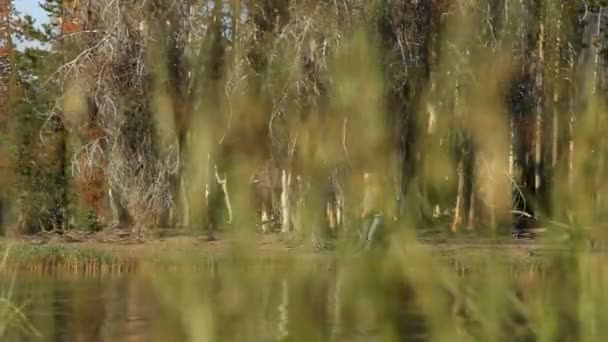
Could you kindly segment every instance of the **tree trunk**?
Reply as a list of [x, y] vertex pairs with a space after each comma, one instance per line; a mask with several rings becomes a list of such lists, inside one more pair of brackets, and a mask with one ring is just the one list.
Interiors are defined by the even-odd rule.
[[599, 154], [597, 158], [596, 172], [594, 185], [597, 190], [595, 193], [595, 214], [597, 215], [602, 213], [602, 190], [604, 182], [603, 180], [605, 163], [605, 159], [604, 154], [599, 146], [597, 153]]
[[127, 210], [124, 206], [122, 202], [122, 195], [119, 190], [112, 186], [108, 190], [108, 195], [112, 216], [112, 220], [111, 227], [116, 228], [127, 228], [133, 223]]
[[470, 199], [468, 215], [468, 222], [467, 229], [471, 231], [475, 230], [476, 224], [476, 211], [477, 201], [476, 199], [477, 197], [475, 189], [472, 189], [471, 193], [470, 194]]
[[477, 220], [477, 198], [478, 194], [476, 180], [477, 174], [478, 174], [476, 157], [475, 157], [473, 149], [469, 147], [467, 152], [471, 154], [467, 157], [469, 158], [469, 166], [467, 170], [469, 179], [470, 191], [469, 196], [468, 219], [467, 229], [470, 231], [474, 230], [476, 228]]
[[67, 210], [68, 206], [68, 172], [67, 130], [60, 118], [58, 124], [60, 126], [58, 134], [57, 148], [57, 152], [56, 156], [58, 164], [57, 175], [58, 184], [57, 185], [57, 196], [54, 204], [56, 208], [55, 229], [64, 230], [68, 228], [68, 214]]
[[218, 220], [218, 189], [214, 171], [216, 166], [215, 162], [215, 158], [211, 158], [211, 154], [208, 154], [208, 159], [206, 181], [206, 212], [205, 223], [207, 232], [210, 239], [213, 239], [215, 232], [217, 228]]
[[13, 119], [12, 110], [13, 106], [11, 101], [15, 99], [14, 93], [16, 82], [14, 70], [15, 63], [12, 46], [11, 7], [12, 8], [11, 0], [6, 0], [1, 2], [0, 9], [6, 17], [0, 18], [2, 21], [0, 29], [1, 34], [0, 39], [0, 63], [7, 61], [8, 66], [8, 70], [2, 70], [6, 73], [0, 74], [0, 190], [0, 228], [2, 230], [7, 206], [4, 199], [9, 197], [8, 190], [11, 185], [8, 181], [10, 172], [9, 158], [9, 149], [4, 143], [9, 132], [8, 127], [9, 120]]
[[[598, 190], [594, 192], [595, 198], [595, 212], [600, 214], [601, 206], [601, 186], [603, 182], [604, 154], [601, 148], [601, 144], [598, 140], [598, 144], [592, 148], [595, 150], [597, 156], [597, 161], [595, 173], [595, 189]], [[593, 45], [595, 58], [594, 63], [593, 94], [592, 92], [593, 102], [598, 101], [596, 100], [600, 80], [598, 79], [600, 55], [601, 53], [601, 41]], [[601, 31], [603, 11], [603, 7], [600, 7], [597, 20], [596, 36], [598, 40], [601, 35]], [[598, 116], [598, 110], [593, 110], [594, 120], [594, 126], [596, 130], [601, 131], [601, 120]], [[603, 138], [599, 135], [597, 139], [601, 140]]]
[[[597, 41], [599, 42], [592, 43], [591, 46], [594, 51], [594, 55], [593, 84], [593, 95], [596, 95], [597, 93], [599, 81], [598, 77], [599, 69], [598, 67], [600, 58], [600, 46], [601, 42]], [[599, 12], [597, 16], [596, 30], [594, 39], [601, 39], [601, 29], [602, 23], [603, 7], [599, 7]]]
[[513, 114], [510, 115], [509, 128], [510, 132], [509, 133], [510, 140], [509, 143], [509, 152], [508, 173], [511, 182], [514, 182], [514, 175], [515, 153], [515, 119]]
[[[571, 192], [574, 186], [574, 154], [575, 144], [574, 140], [575, 120], [575, 112], [577, 105], [576, 97], [578, 84], [577, 83], [569, 86], [568, 112], [569, 112], [568, 121], [568, 141], [567, 164], [567, 180], [568, 190]], [[570, 53], [569, 66], [569, 77], [572, 79], [578, 79], [577, 68], [580, 61], [575, 61], [575, 54], [571, 49]]]
[[120, 206], [116, 197], [114, 194], [114, 190], [113, 192], [111, 188], [108, 191], [109, 204], [111, 209], [111, 213], [112, 217], [111, 224], [112, 227], [117, 227], [121, 224]]
[[215, 179], [217, 183], [220, 187], [222, 191], [227, 212], [228, 218], [226, 223], [231, 224], [233, 219], [232, 205], [231, 202], [228, 190], [227, 183], [227, 178], [225, 174], [224, 177], [225, 178], [221, 178], [218, 172], [217, 165], [215, 167]]
[[281, 177], [281, 218], [282, 216], [281, 225], [281, 232], [286, 233], [290, 232], [292, 228], [291, 221], [290, 198], [291, 177], [291, 173], [283, 169]]
[[569, 131], [568, 154], [568, 184], [571, 192], [574, 190], [575, 176], [575, 170], [574, 166], [575, 162], [574, 160], [575, 156], [575, 113], [571, 111], [569, 121]]
[[457, 232], [460, 228], [463, 222], [463, 217], [465, 209], [465, 198], [465, 185], [464, 162], [464, 156], [459, 161], [457, 169], [458, 181], [456, 202], [455, 207], [453, 221], [451, 227], [451, 232]]
[[551, 168], [556, 169], [558, 159], [559, 129], [559, 116], [560, 108], [559, 104], [560, 100], [561, 69], [560, 68], [561, 55], [562, 15], [564, 11], [564, 4], [561, 3], [556, 26], [556, 42], [555, 51], [553, 56], [554, 60], [554, 67], [553, 101], [553, 122], [551, 162]]
[[337, 176], [337, 169], [334, 169], [333, 173], [330, 179], [328, 192], [326, 200], [326, 213], [330, 229], [335, 233], [337, 233], [337, 231], [341, 225], [342, 217], [341, 218], [342, 198], [342, 194], [340, 185]]
[[179, 179], [179, 183], [181, 196], [181, 211], [180, 209], [181, 215], [180, 224], [184, 227], [191, 227], [191, 216], [190, 199], [184, 175], [180, 175]]
[[559, 150], [558, 152], [559, 138], [559, 94], [557, 90], [558, 89], [554, 89], [553, 100], [553, 112], [552, 143], [552, 152], [551, 166], [553, 169], [557, 166], [558, 156]]
[[544, 25], [541, 21], [538, 38], [538, 59], [536, 69], [536, 78], [535, 82], [536, 88], [536, 112], [535, 131], [534, 154], [534, 191], [539, 194], [542, 184], [542, 160], [543, 124], [543, 103], [544, 85], [543, 76], [544, 54], [544, 42], [545, 38]]

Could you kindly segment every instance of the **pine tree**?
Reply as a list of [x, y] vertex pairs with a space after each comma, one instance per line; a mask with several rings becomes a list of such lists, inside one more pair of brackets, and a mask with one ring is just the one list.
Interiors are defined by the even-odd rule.
[[55, 167], [57, 153], [62, 154], [62, 146], [57, 146], [54, 142], [54, 132], [57, 128], [53, 120], [48, 119], [57, 115], [53, 111], [56, 95], [52, 81], [47, 81], [54, 71], [59, 61], [57, 52], [47, 44], [56, 38], [51, 27], [46, 25], [39, 29], [31, 16], [19, 14], [13, 7], [11, 14], [11, 29], [13, 39], [20, 43], [28, 43], [16, 48], [11, 49], [11, 80], [9, 84], [11, 89], [9, 98], [10, 108], [6, 129], [10, 134], [5, 136], [6, 145], [10, 151], [10, 169], [14, 177], [12, 183], [7, 187], [18, 201], [11, 203], [15, 218], [13, 233], [33, 233], [45, 228], [63, 226], [65, 205], [65, 200], [63, 194], [65, 190], [65, 173]]

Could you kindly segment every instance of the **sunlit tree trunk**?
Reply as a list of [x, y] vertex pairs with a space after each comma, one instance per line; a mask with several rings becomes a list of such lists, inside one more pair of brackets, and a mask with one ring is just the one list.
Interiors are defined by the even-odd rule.
[[286, 233], [290, 232], [292, 228], [291, 207], [290, 197], [291, 181], [292, 174], [283, 168], [281, 176], [281, 232]]

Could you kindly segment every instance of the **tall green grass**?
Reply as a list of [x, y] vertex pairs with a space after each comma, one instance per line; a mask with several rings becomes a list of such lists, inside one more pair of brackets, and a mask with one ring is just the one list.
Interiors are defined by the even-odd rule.
[[[608, 338], [608, 255], [592, 251], [584, 236], [586, 226], [602, 232], [604, 214], [602, 166], [607, 150], [603, 139], [606, 109], [602, 98], [583, 92], [576, 95], [590, 105], [556, 109], [560, 117], [576, 117], [577, 123], [569, 137], [575, 141], [573, 172], [565, 164], [551, 171], [567, 180], [552, 177], [550, 197], [542, 213], [568, 230], [570, 236], [534, 257], [528, 248], [492, 245], [475, 254], [472, 245], [445, 249], [417, 240], [417, 233], [430, 221], [434, 207], [453, 208], [457, 190], [457, 162], [467, 151], [476, 155], [471, 167], [476, 211], [473, 216], [478, 234], [495, 235], [512, 223], [512, 197], [515, 176], [509, 166], [511, 113], [506, 98], [511, 82], [529, 68], [548, 74], [550, 56], [530, 62], [522, 51], [528, 38], [549, 27], [552, 16], [532, 17], [522, 1], [504, 1], [503, 30], [488, 28], [490, 1], [458, 0], [452, 8], [454, 12], [436, 13], [426, 29], [442, 26], [429, 34], [428, 67], [411, 62], [396, 69], [378, 32], [377, 16], [391, 8], [385, 0], [361, 5], [359, 17], [352, 16], [351, 24], [325, 7], [292, 2], [290, 27], [261, 34], [243, 22], [243, 36], [237, 36], [218, 78], [206, 75], [212, 48], [203, 44], [204, 53], [190, 61], [203, 80], [192, 96], [192, 119], [187, 131], [187, 145], [179, 155], [187, 160], [182, 171], [188, 185], [181, 189], [176, 212], [188, 203], [192, 225], [203, 225], [209, 218], [207, 191], [213, 182], [216, 157], [230, 153], [221, 163], [221, 177], [226, 177], [234, 219], [222, 228], [234, 243], [227, 256], [231, 261], [196, 270], [188, 267], [201, 255], [185, 253], [170, 262], [186, 267], [167, 273], [160, 267], [144, 275], [154, 289], [151, 295], [159, 304], [158, 320], [151, 329], [157, 341], [349, 341], [353, 340], [508, 341], [600, 341]], [[278, 254], [275, 260], [286, 259], [285, 264], [269, 268], [255, 239], [258, 203], [250, 180], [257, 170], [272, 162], [293, 174], [293, 229], [283, 235], [305, 246], [306, 252]], [[149, 107], [160, 152], [177, 137], [171, 101], [182, 101], [161, 86], [167, 83], [163, 51], [152, 51], [147, 57], [151, 95]], [[384, 212], [382, 232], [388, 243], [365, 253], [353, 247], [359, 225], [365, 172], [376, 175], [381, 196], [376, 206]], [[401, 164], [395, 150], [395, 116], [387, 97], [395, 77], [411, 86], [408, 105], [413, 155], [408, 156], [412, 165]], [[345, 200], [345, 224], [337, 231], [327, 230], [324, 210], [328, 170], [339, 169]], [[57, 249], [44, 258], [70, 269], [80, 269], [79, 258], [89, 259], [94, 270], [118, 264], [111, 255]], [[303, 255], [323, 243], [335, 242], [335, 256], [311, 261]], [[66, 110], [84, 114], [85, 90], [67, 95]], [[261, 54], [262, 71], [244, 63], [252, 50]], [[409, 184], [398, 206], [395, 193], [406, 172]], [[564, 80], [545, 78], [541, 91]], [[429, 67], [427, 82], [416, 82], [424, 73], [415, 69]], [[159, 198], [145, 198], [141, 208], [161, 202]], [[544, 2], [537, 9], [550, 14], [551, 2]], [[564, 48], [548, 51], [559, 57]], [[392, 45], [419, 44], [399, 40]], [[514, 252], [506, 257], [497, 248]], [[413, 5], [417, 1], [403, 1], [403, 6]], [[550, 98], [537, 93], [536, 100]]]
[[[162, 336], [172, 336], [167, 331], [179, 331], [184, 341], [236, 340], [263, 341], [277, 339], [300, 341], [349, 340], [401, 341], [409, 338], [436, 341], [599, 341], [608, 338], [606, 302], [606, 254], [592, 252], [583, 240], [571, 239], [562, 243], [559, 251], [544, 254], [538, 264], [518, 267], [513, 258], [505, 258], [490, 249], [473, 256], [455, 248], [453, 263], [437, 256], [433, 246], [418, 242], [415, 233], [420, 223], [419, 212], [429, 198], [417, 193], [415, 185], [405, 198], [406, 214], [397, 222], [391, 183], [399, 178], [391, 150], [391, 127], [384, 98], [385, 78], [379, 45], [372, 33], [363, 28], [346, 33], [327, 64], [328, 89], [322, 104], [300, 110], [287, 106], [284, 116], [304, 115], [291, 133], [297, 137], [297, 153], [293, 161], [310, 183], [297, 234], [314, 240], [323, 224], [320, 180], [327, 165], [347, 165], [344, 180], [347, 205], [350, 214], [339, 241], [357, 229], [356, 210], [364, 172], [372, 172], [383, 177], [381, 208], [385, 211], [385, 233], [389, 235], [389, 245], [367, 254], [358, 254], [338, 243], [337, 260], [323, 269], [303, 261], [273, 272], [245, 271], [240, 267], [248, 263], [246, 256], [255, 255], [257, 247], [252, 241], [251, 219], [255, 210], [243, 178], [260, 161], [245, 148], [228, 167], [236, 217], [232, 229], [239, 242], [234, 250], [235, 266], [226, 265], [213, 272], [175, 274], [159, 277], [154, 284], [166, 318], [158, 328]], [[418, 153], [413, 181], [426, 195], [435, 191], [439, 202], [455, 198], [454, 164], [447, 139], [456, 127], [467, 132], [473, 142], [478, 159], [474, 171], [480, 202], [481, 230], [494, 231], [497, 222], [510, 221], [512, 182], [508, 175], [509, 145], [509, 112], [505, 98], [506, 86], [522, 66], [509, 42], [518, 37], [497, 34], [502, 43], [492, 48], [479, 44], [477, 32], [485, 19], [483, 11], [475, 12], [477, 1], [461, 1], [459, 19], [446, 18], [451, 23], [436, 46], [446, 46], [432, 70], [441, 76], [427, 89], [416, 89], [424, 93], [415, 113]], [[576, 218], [567, 224], [575, 232], [598, 224], [588, 188], [592, 181], [582, 169], [594, 174], [596, 158], [607, 151], [600, 149], [590, 156], [591, 140], [601, 132], [587, 121], [606, 112], [595, 103], [576, 115], [581, 118], [574, 137], [577, 147], [575, 184], [581, 185], [580, 191], [568, 190], [568, 182], [555, 179], [552, 186], [556, 196], [548, 213], [559, 213], [566, 207]], [[255, 98], [245, 96], [232, 101], [232, 110], [243, 114], [232, 122], [232, 130], [245, 133], [265, 118]], [[280, 40], [269, 68], [272, 76], [267, 82], [277, 82], [285, 73], [302, 71], [288, 63], [294, 51]], [[194, 170], [207, 170], [203, 156], [213, 147], [204, 139], [195, 142], [191, 152], [199, 164]], [[465, 83], [467, 88], [460, 96], [456, 109], [446, 107], [447, 96]], [[437, 125], [434, 135], [425, 134], [430, 110], [435, 110]], [[205, 136], [213, 123], [202, 121], [192, 128]], [[507, 14], [524, 22], [532, 19], [515, 10]], [[205, 107], [205, 112], [222, 111], [222, 107]], [[202, 192], [193, 192], [192, 198], [203, 198]], [[533, 258], [526, 251], [519, 258]], [[208, 117], [202, 111], [197, 117]], [[348, 124], [348, 133], [341, 131]]]
[[[12, 272], [12, 277], [8, 287], [0, 289], [0, 338], [3, 338], [11, 329], [20, 330], [25, 334], [30, 336], [37, 337], [41, 336], [37, 329], [31, 322], [24, 312], [25, 305], [13, 301], [13, 296], [16, 274]], [[10, 248], [5, 248], [0, 265], [0, 275], [6, 275], [7, 271], [7, 264], [8, 256], [10, 252]]]

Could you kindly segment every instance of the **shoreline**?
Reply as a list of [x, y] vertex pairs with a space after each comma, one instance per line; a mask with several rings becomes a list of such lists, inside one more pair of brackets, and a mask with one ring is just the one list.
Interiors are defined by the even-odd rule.
[[[76, 240], [64, 237], [44, 240], [37, 236], [17, 238], [0, 238], [0, 256], [3, 261], [0, 267], [0, 271], [32, 272], [44, 274], [63, 273], [84, 275], [137, 273], [144, 270], [205, 269], [213, 267], [219, 262], [246, 261], [252, 265], [292, 265], [299, 262], [328, 264], [345, 255], [339, 251], [333, 250], [316, 252], [302, 244], [295, 244], [277, 234], [262, 235], [255, 233], [243, 238], [235, 238], [227, 234], [221, 234], [217, 240], [209, 241], [203, 235], [182, 235], [148, 238], [142, 241], [127, 240], [115, 241], [103, 241], [97, 236], [90, 234], [88, 240]], [[543, 262], [543, 256], [575, 250], [565, 244], [507, 239], [435, 238], [419, 238], [403, 248], [424, 248], [433, 255], [451, 262], [460, 262], [486, 258], [504, 260], [524, 265], [536, 265]], [[604, 250], [589, 250], [587, 252], [606, 254]], [[354, 258], [363, 254], [353, 253]]]

